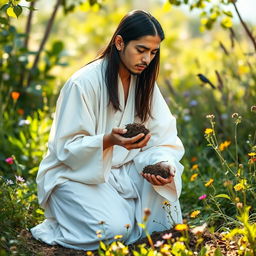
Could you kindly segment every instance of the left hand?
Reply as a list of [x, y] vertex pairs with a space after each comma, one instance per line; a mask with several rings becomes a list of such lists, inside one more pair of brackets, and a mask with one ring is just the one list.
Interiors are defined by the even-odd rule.
[[159, 175], [146, 174], [142, 173], [141, 174], [145, 179], [153, 185], [162, 186], [167, 184], [173, 182], [173, 180], [175, 173], [175, 168], [172, 166], [171, 166], [165, 162], [162, 162], [161, 165], [166, 168], [166, 167], [170, 170], [170, 174], [171, 174], [168, 178], [164, 178]]

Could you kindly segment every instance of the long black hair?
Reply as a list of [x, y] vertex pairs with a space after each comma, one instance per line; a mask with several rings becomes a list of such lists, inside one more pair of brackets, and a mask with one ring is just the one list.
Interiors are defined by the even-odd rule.
[[[115, 39], [117, 35], [121, 36], [126, 47], [131, 40], [137, 40], [146, 35], [159, 36], [162, 42], [164, 38], [164, 32], [159, 22], [149, 13], [141, 10], [135, 10], [130, 12], [122, 19], [113, 36], [110, 42], [97, 59], [102, 58], [107, 59], [107, 65], [105, 73], [106, 84], [109, 97], [109, 101], [113, 106], [115, 110], [120, 110], [120, 107], [118, 95], [118, 73], [120, 62], [119, 53], [115, 45]], [[151, 108], [152, 96], [155, 82], [158, 75], [159, 69], [160, 49], [159, 49], [153, 59], [145, 70], [141, 74], [137, 76], [136, 89], [136, 100], [135, 102], [136, 112], [142, 122], [146, 121], [151, 114]]]

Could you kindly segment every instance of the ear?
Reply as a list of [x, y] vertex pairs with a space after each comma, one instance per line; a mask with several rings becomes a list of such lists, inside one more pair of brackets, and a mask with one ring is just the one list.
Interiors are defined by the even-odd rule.
[[120, 51], [124, 49], [124, 44], [123, 39], [121, 35], [117, 35], [115, 38], [115, 45], [118, 51]]

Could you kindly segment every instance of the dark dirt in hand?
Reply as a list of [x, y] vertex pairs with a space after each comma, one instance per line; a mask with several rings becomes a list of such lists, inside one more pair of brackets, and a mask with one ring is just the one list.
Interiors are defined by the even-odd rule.
[[[125, 127], [126, 130], [127, 128], [127, 132], [124, 134], [121, 135], [126, 138], [131, 138], [141, 133], [145, 134], [145, 135], [149, 133], [149, 131], [143, 124], [137, 123], [133, 123], [131, 124], [127, 124]], [[135, 143], [137, 143], [143, 140], [145, 136], [143, 136], [143, 137], [136, 141]]]
[[157, 175], [158, 175], [166, 179], [167, 178], [170, 176], [170, 171], [168, 167], [165, 167], [161, 166], [161, 162], [153, 165], [149, 165], [145, 167], [144, 168], [142, 172], [143, 173], [148, 173], [156, 176]]

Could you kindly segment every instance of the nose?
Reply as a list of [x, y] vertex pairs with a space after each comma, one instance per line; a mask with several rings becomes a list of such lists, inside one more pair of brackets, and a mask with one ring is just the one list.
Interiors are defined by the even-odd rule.
[[148, 65], [149, 64], [151, 60], [150, 53], [145, 53], [142, 58], [142, 61], [146, 63]]

